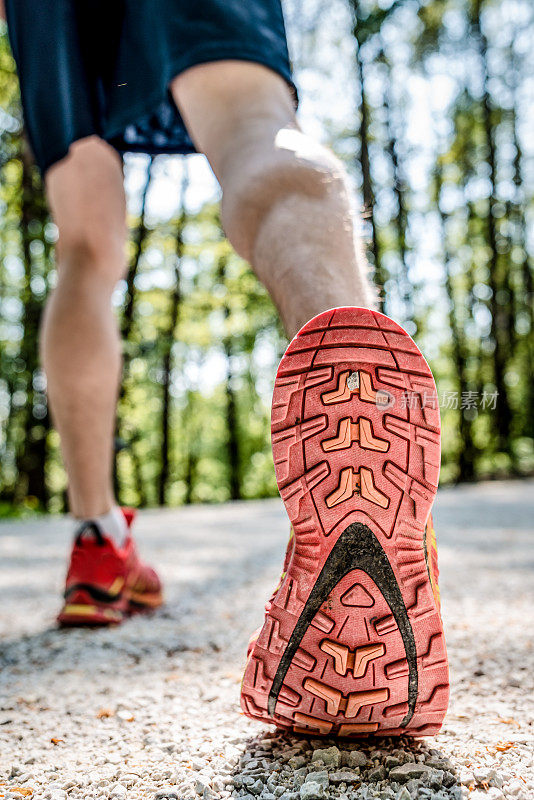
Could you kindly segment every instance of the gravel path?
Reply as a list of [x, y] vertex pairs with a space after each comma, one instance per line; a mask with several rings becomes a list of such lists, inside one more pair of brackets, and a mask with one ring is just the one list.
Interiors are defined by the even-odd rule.
[[167, 586], [167, 606], [151, 618], [135, 618], [113, 631], [56, 631], [53, 626], [71, 528], [65, 519], [0, 524], [0, 798], [176, 798], [187, 800], [243, 797], [247, 800], [318, 800], [329, 797], [404, 800], [415, 798], [534, 799], [534, 745], [533, 708], [534, 480], [444, 489], [438, 495], [435, 518], [440, 548], [443, 606], [451, 664], [452, 700], [442, 734], [420, 743], [383, 739], [337, 742], [291, 738], [245, 718], [239, 714], [238, 696], [247, 638], [262, 619], [262, 607], [277, 580], [288, 527], [280, 502], [270, 501], [142, 513], [136, 531], [143, 553], [159, 565]]

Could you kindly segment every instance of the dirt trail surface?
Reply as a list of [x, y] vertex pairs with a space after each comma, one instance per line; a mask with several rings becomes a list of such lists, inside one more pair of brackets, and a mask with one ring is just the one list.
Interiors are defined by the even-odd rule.
[[287, 521], [280, 501], [267, 501], [141, 513], [136, 529], [141, 551], [160, 568], [166, 585], [167, 605], [154, 616], [134, 618], [115, 630], [54, 630], [71, 530], [68, 519], [0, 523], [0, 798], [179, 798], [185, 800], [243, 797], [247, 800], [319, 800], [330, 797], [403, 800], [453, 798], [531, 800], [534, 796], [534, 551], [534, 480], [477, 485], [440, 491], [434, 510], [440, 555], [443, 608], [451, 666], [452, 700], [441, 735], [416, 743], [401, 739], [319, 740], [285, 736], [239, 715], [238, 696], [247, 638], [262, 619], [262, 607], [277, 581], [287, 535]]

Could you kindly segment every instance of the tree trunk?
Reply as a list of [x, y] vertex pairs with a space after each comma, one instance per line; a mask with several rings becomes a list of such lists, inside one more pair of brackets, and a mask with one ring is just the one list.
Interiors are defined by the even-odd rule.
[[[236, 399], [235, 394], [232, 388], [232, 379], [231, 370], [229, 367], [229, 373], [226, 385], [227, 411], [228, 437], [228, 454], [230, 470], [230, 499], [236, 500], [241, 498], [240, 465], [239, 460], [239, 450]], [[227, 358], [231, 358], [231, 350], [225, 347]]]
[[[135, 313], [136, 293], [135, 280], [138, 273], [140, 261], [148, 231], [146, 224], [146, 201], [151, 182], [154, 159], [150, 157], [146, 170], [141, 197], [141, 204], [138, 223], [132, 235], [133, 253], [129, 266], [126, 281], [126, 290], [125, 303], [120, 325], [121, 337], [124, 344], [128, 344], [131, 335]], [[121, 435], [122, 431], [122, 421], [120, 417], [121, 407], [126, 395], [126, 386], [132, 354], [126, 345], [123, 354], [122, 374], [117, 407], [117, 415], [115, 431], [116, 446], [114, 451], [113, 478], [115, 495], [120, 503], [121, 499], [121, 489], [118, 472], [118, 456], [123, 438]], [[136, 484], [136, 490], [138, 497], [145, 497], [145, 492], [143, 484], [139, 482], [140, 474], [133, 463], [133, 471]], [[131, 440], [135, 438], [135, 433], [128, 436], [128, 445], [132, 447]]]
[[[450, 267], [451, 255], [447, 243], [446, 216], [439, 207], [439, 200], [441, 192], [442, 180], [441, 170], [438, 166], [436, 173], [436, 196], [441, 222], [445, 276], [445, 285], [448, 301], [448, 317], [451, 334], [452, 354], [460, 400], [468, 390], [468, 384], [466, 366], [467, 347], [456, 312], [457, 306]], [[474, 480], [476, 451], [473, 438], [471, 421], [464, 415], [460, 401], [458, 411], [459, 415], [459, 425], [460, 450], [458, 454], [458, 481], [469, 481]]]
[[374, 214], [375, 197], [369, 157], [369, 137], [370, 113], [365, 90], [365, 77], [364, 62], [362, 56], [362, 42], [360, 34], [359, 17], [359, 0], [350, 0], [350, 4], [353, 14], [353, 34], [356, 42], [355, 57], [356, 67], [360, 88], [360, 121], [358, 134], [360, 143], [359, 164], [362, 175], [362, 190], [364, 206], [364, 217], [368, 219], [371, 227], [371, 248], [374, 270], [374, 278], [381, 291], [379, 298], [379, 310], [384, 311], [384, 297], [383, 288], [388, 276], [382, 265], [379, 239]]
[[180, 210], [175, 233], [176, 250], [174, 260], [174, 286], [170, 297], [169, 324], [163, 338], [163, 359], [162, 368], [163, 376], [162, 381], [163, 387], [161, 429], [161, 466], [158, 483], [158, 505], [165, 505], [170, 473], [170, 425], [172, 370], [173, 366], [172, 352], [178, 320], [180, 303], [182, 298], [180, 269], [183, 252], [183, 233], [187, 218], [185, 203], [185, 196], [188, 185], [188, 173], [185, 158], [182, 162], [183, 171], [180, 195]]
[[146, 507], [148, 503], [147, 498], [145, 483], [142, 472], [142, 463], [138, 453], [136, 440], [130, 443], [130, 456], [132, 460], [132, 464], [137, 496], [137, 507], [142, 508]]
[[[225, 333], [222, 340], [222, 345], [226, 357], [227, 371], [225, 388], [226, 400], [227, 428], [227, 450], [229, 473], [229, 481], [230, 499], [236, 500], [241, 498], [241, 479], [238, 424], [237, 403], [233, 383], [233, 369], [232, 365], [233, 345], [231, 336]], [[226, 277], [227, 257], [223, 255], [219, 261], [217, 280], [224, 286]], [[223, 306], [223, 313], [226, 327], [226, 322], [230, 315], [230, 309], [225, 299]]]
[[[526, 377], [526, 406], [524, 416], [523, 434], [534, 438], [534, 381], [532, 377], [534, 373], [534, 291], [533, 272], [529, 257], [527, 246], [527, 225], [522, 198], [524, 184], [522, 170], [523, 155], [517, 129], [517, 121], [516, 110], [518, 103], [516, 82], [514, 82], [513, 91], [513, 103], [511, 113], [512, 138], [515, 149], [515, 153], [513, 162], [515, 193], [515, 197], [511, 205], [510, 215], [514, 226], [513, 242], [521, 249], [522, 257], [519, 265], [520, 281], [522, 296], [519, 306], [528, 320], [528, 329], [525, 340], [524, 373]], [[518, 66], [512, 61], [511, 75], [517, 75]]]
[[25, 367], [25, 386], [26, 400], [22, 442], [17, 457], [17, 484], [15, 490], [15, 496], [19, 501], [26, 497], [36, 498], [39, 508], [45, 509], [48, 501], [48, 490], [46, 480], [47, 437], [50, 427], [50, 420], [44, 392], [36, 389], [34, 383], [39, 371], [38, 343], [40, 322], [45, 299], [36, 297], [32, 289], [32, 256], [30, 247], [33, 237], [30, 231], [31, 221], [38, 221], [42, 227], [48, 218], [43, 197], [38, 195], [38, 188], [34, 185], [33, 174], [35, 168], [27, 146], [24, 142], [21, 155], [22, 167], [21, 198], [21, 225], [22, 251], [25, 273], [24, 289], [22, 295], [24, 309], [23, 332], [20, 354]]
[[187, 445], [184, 475], [185, 490], [184, 503], [187, 505], [192, 504], [197, 462], [197, 445], [195, 431], [191, 429], [190, 420], [194, 419], [194, 394], [188, 389], [187, 396], [187, 401], [184, 414], [187, 419], [187, 425], [184, 423], [184, 430], [187, 430]]
[[128, 341], [133, 324], [136, 295], [135, 282], [138, 272], [140, 260], [143, 250], [144, 243], [148, 232], [146, 224], [146, 204], [148, 192], [151, 182], [154, 158], [150, 157], [146, 170], [145, 179], [141, 196], [141, 204], [139, 216], [139, 221], [131, 238], [133, 247], [133, 255], [130, 263], [126, 280], [126, 294], [124, 308], [121, 323], [121, 334], [123, 341]]
[[491, 290], [489, 305], [492, 319], [490, 333], [493, 346], [492, 356], [494, 379], [497, 394], [494, 425], [499, 449], [511, 453], [510, 431], [511, 411], [505, 379], [506, 366], [508, 355], [505, 338], [506, 332], [506, 313], [499, 295], [499, 290], [502, 284], [499, 275], [499, 264], [495, 209], [497, 202], [497, 157], [491, 98], [489, 91], [489, 76], [487, 54], [487, 40], [482, 31], [480, 18], [481, 0], [474, 0], [472, 25], [478, 47], [483, 86], [483, 94], [481, 104], [483, 128], [487, 150], [487, 160], [490, 172], [491, 191], [488, 204], [488, 212], [486, 217], [487, 243], [489, 251], [489, 286]]
[[397, 245], [400, 261], [400, 290], [401, 298], [404, 308], [404, 320], [414, 320], [414, 314], [413, 291], [409, 275], [407, 259], [408, 252], [407, 243], [408, 214], [406, 200], [406, 186], [401, 173], [397, 151], [397, 143], [391, 122], [391, 104], [389, 98], [389, 88], [386, 88], [384, 102], [388, 139], [386, 148], [392, 164], [393, 180], [393, 189], [397, 203], [397, 214], [395, 220], [395, 225], [397, 237]]

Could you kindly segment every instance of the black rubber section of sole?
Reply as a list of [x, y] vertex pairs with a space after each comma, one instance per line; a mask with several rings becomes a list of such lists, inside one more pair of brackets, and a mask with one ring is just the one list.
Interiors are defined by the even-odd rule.
[[414, 714], [418, 693], [418, 680], [417, 657], [415, 639], [404, 601], [393, 570], [384, 550], [370, 528], [362, 523], [353, 523], [343, 531], [327, 558], [297, 622], [281, 659], [270, 690], [268, 701], [268, 713], [273, 716], [280, 691], [292, 661], [306, 631], [325, 600], [338, 583], [352, 570], [362, 570], [374, 581], [387, 603], [396, 622], [403, 641], [409, 670], [408, 689], [408, 710], [399, 727], [406, 727]]
[[91, 584], [80, 583], [70, 586], [64, 593], [64, 597], [67, 601], [71, 595], [77, 591], [84, 591], [95, 601], [103, 603], [114, 603], [121, 599], [121, 592], [113, 595], [98, 587]]

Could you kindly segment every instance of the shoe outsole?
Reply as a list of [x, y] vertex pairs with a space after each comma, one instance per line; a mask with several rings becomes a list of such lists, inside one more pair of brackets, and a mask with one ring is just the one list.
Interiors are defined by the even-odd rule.
[[122, 596], [113, 603], [103, 603], [95, 602], [91, 597], [77, 597], [74, 602], [69, 601], [65, 603], [57, 617], [57, 622], [60, 627], [89, 627], [118, 625], [131, 616], [152, 611], [161, 606], [163, 602], [162, 594], [154, 593], [148, 594], [136, 593]]
[[272, 443], [278, 486], [295, 534], [291, 564], [249, 654], [242, 687], [241, 704], [246, 715], [301, 734], [338, 736], [385, 735], [429, 735], [438, 732], [447, 709], [449, 688], [447, 658], [440, 612], [430, 579], [424, 544], [425, 527], [437, 488], [440, 463], [440, 421], [435, 384], [428, 364], [409, 335], [387, 316], [366, 309], [341, 308], [321, 314], [309, 322], [291, 342], [278, 368], [272, 405]]

